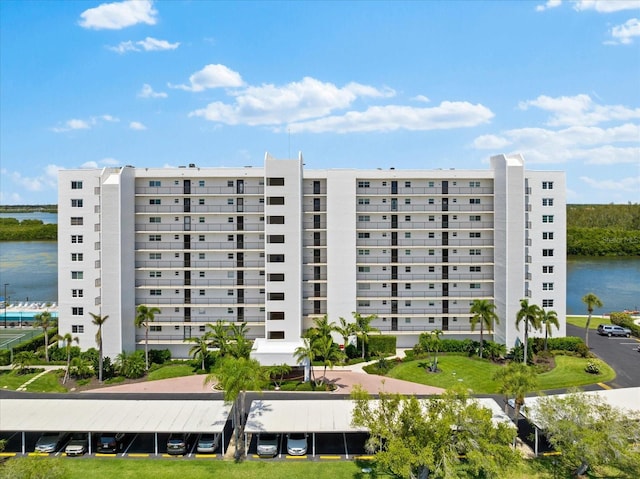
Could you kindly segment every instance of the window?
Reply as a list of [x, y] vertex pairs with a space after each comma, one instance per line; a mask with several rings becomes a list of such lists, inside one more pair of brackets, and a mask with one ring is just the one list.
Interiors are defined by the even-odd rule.
[[273, 311], [269, 312], [269, 320], [284, 320], [285, 318], [285, 314], [284, 312], [276, 311]]
[[72, 235], [71, 238], [71, 243], [74, 244], [79, 244], [83, 243], [83, 235]]
[[368, 249], [359, 249], [358, 251], [358, 255], [370, 255], [370, 250]]
[[233, 296], [234, 294], [234, 290], [228, 290], [227, 293], [228, 296]]
[[370, 182], [368, 181], [358, 181], [358, 188], [369, 188], [370, 186]]
[[555, 251], [552, 249], [543, 249], [542, 252], [543, 256], [546, 257], [550, 257], [554, 255], [553, 252]]
[[83, 307], [72, 307], [72, 315], [75, 316], [82, 316], [83, 314]]
[[84, 333], [84, 325], [72, 325], [72, 333], [75, 334], [80, 334]]
[[433, 232], [429, 232], [428, 234], [428, 238], [430, 239], [434, 239], [435, 237], [435, 233]]
[[159, 289], [151, 289], [150, 291], [150, 295], [153, 296], [160, 296], [162, 295], [162, 291]]
[[159, 217], [150, 217], [149, 220], [150, 223], [159, 223], [161, 222], [161, 218]]
[[543, 198], [542, 201], [542, 205], [545, 206], [553, 206], [553, 198]]
[[358, 272], [366, 273], [370, 272], [370, 267], [368, 266], [361, 266], [359, 267], [358, 268]]
[[405, 250], [405, 255], [407, 256], [411, 255], [411, 250], [407, 250], [409, 249]]
[[371, 285], [368, 283], [360, 283], [362, 284], [358, 284], [357, 287], [358, 290], [369, 290], [371, 289]]
[[201, 296], [205, 296], [205, 291], [204, 289], [200, 289], [199, 291], [199, 295]]
[[281, 282], [285, 280], [285, 276], [284, 273], [270, 273], [268, 277], [269, 281], [276, 282]]
[[205, 205], [205, 200], [204, 198], [200, 198], [198, 201], [198, 204], [201, 205]]
[[479, 266], [470, 266], [470, 272], [481, 272], [481, 267]]
[[480, 198], [470, 198], [469, 201], [470, 204], [480, 204]]
[[71, 260], [72, 262], [79, 261], [83, 261], [83, 253], [71, 253]]
[[282, 196], [273, 196], [271, 197], [267, 197], [267, 204], [270, 205], [284, 205], [285, 203], [285, 198]]
[[199, 187], [204, 187], [205, 185], [205, 181], [203, 180], [199, 180], [199, 184], [198, 182]]
[[227, 205], [233, 205], [234, 203], [234, 199], [232, 198], [228, 198], [227, 201]]
[[478, 256], [481, 255], [481, 250], [479, 249], [470, 249], [469, 255], [474, 255]]
[[428, 272], [432, 273], [435, 272], [435, 266], [429, 266], [428, 268]]
[[150, 325], [149, 328], [150, 331], [153, 332], [161, 332], [162, 330], [162, 326], [158, 325]]
[[267, 178], [267, 185], [270, 186], [284, 186], [285, 184], [285, 179], [282, 177], [269, 177], [271, 178]]
[[161, 241], [161, 235], [149, 235], [149, 241]]
[[428, 200], [428, 204], [431, 205], [433, 205], [435, 202], [433, 198], [429, 198]]
[[411, 216], [407, 215], [406, 217], [405, 215], [405, 221], [407, 221], [407, 222], [411, 221]]
[[203, 260], [205, 259], [205, 253], [199, 253], [198, 255], [198, 259]]
[[552, 299], [543, 299], [542, 304], [543, 308], [549, 308], [554, 306], [554, 300]]
[[285, 243], [285, 236], [283, 235], [268, 235], [267, 242], [270, 243]]
[[161, 199], [150, 199], [149, 202], [150, 205], [160, 205], [161, 203]]
[[227, 187], [233, 188], [234, 184], [233, 180], [228, 180], [227, 183]]
[[542, 222], [545, 223], [553, 223], [554, 221], [554, 215], [543, 215], [542, 218]]
[[434, 181], [428, 181], [428, 187], [434, 187], [435, 185]]
[[411, 182], [409, 181], [405, 181], [404, 185], [405, 185], [406, 188], [410, 188], [411, 186]]
[[283, 292], [275, 292], [273, 293], [269, 293], [268, 298], [269, 300], [274, 301], [281, 301], [285, 299], [285, 293]]
[[200, 242], [204, 242], [205, 240], [205, 235], [199, 235], [199, 237], [198, 237]]
[[554, 270], [554, 266], [550, 265], [552, 266], [543, 266], [543, 273], [546, 274], [553, 274]]
[[150, 271], [149, 273], [149, 277], [154, 278], [158, 278], [162, 277], [162, 272], [160, 271]]
[[71, 225], [83, 225], [83, 217], [71, 217], [70, 221], [71, 223]]
[[411, 283], [406, 283], [405, 286], [405, 290], [411, 290]]
[[359, 215], [358, 217], [358, 221], [363, 222], [369, 222], [370, 220], [370, 216], [368, 215]]
[[552, 291], [554, 288], [554, 283], [550, 282], [552, 283], [543, 283], [543, 291]]
[[358, 200], [358, 204], [362, 205], [366, 205], [370, 204], [370, 199], [368, 198], [359, 198]]
[[268, 224], [285, 224], [285, 217], [283, 216], [268, 216], [267, 219]]
[[405, 237], [407, 239], [411, 238], [411, 232], [405, 232], [404, 238]]
[[268, 255], [268, 262], [273, 263], [281, 263], [285, 262], [285, 255], [283, 254], [272, 254]]
[[160, 260], [161, 258], [161, 253], [150, 253], [149, 255], [149, 259], [152, 260]]
[[[199, 223], [205, 223], [205, 217], [199, 217], [198, 219]], [[230, 221], [228, 222], [232, 222], [234, 221]], [[232, 218], [229, 219], [233, 220]]]
[[149, 182], [149, 186], [152, 187], [160, 187], [161, 185], [161, 181], [157, 180], [150, 180]]
[[71, 181], [71, 189], [82, 189], [83, 187], [83, 182], [81, 181]]
[[435, 289], [435, 284], [433, 283], [429, 283], [428, 285], [428, 289], [432, 290]]
[[428, 255], [430, 256], [434, 256], [435, 254], [435, 250], [433, 249], [429, 249], [428, 251]]
[[480, 181], [470, 181], [469, 183], [469, 187], [472, 188], [476, 188], [480, 187]]
[[410, 205], [411, 203], [411, 199], [409, 198], [405, 198], [405, 202], [404, 200], [405, 205]]
[[75, 298], [82, 298], [83, 296], [83, 289], [72, 289], [72, 297]]
[[480, 289], [481, 287], [480, 283], [470, 283], [470, 289]]
[[71, 278], [74, 279], [83, 279], [83, 272], [81, 271], [71, 271]]
[[370, 238], [370, 233], [366, 232], [359, 232], [358, 234], [358, 238], [361, 239], [366, 239]]
[[369, 307], [370, 305], [370, 301], [364, 300], [360, 301], [358, 301], [358, 306], [361, 307]]
[[543, 232], [542, 234], [543, 240], [553, 240], [554, 238], [554, 233], [552, 232]]
[[428, 221], [432, 222], [435, 221], [435, 216], [431, 215], [429, 216], [428, 217]]
[[83, 207], [83, 200], [81, 199], [71, 199], [71, 207]]
[[481, 237], [481, 233], [479, 232], [470, 232], [469, 235], [470, 238], [479, 238]]
[[469, 217], [469, 221], [474, 222], [474, 221], [476, 222], [481, 221], [481, 216], [479, 215], [472, 215]]
[[405, 268], [405, 272], [407, 272], [407, 273], [411, 272], [411, 266], [406, 266]]
[[234, 241], [234, 235], [227, 235], [227, 241]]
[[553, 189], [553, 182], [551, 181], [543, 181], [542, 184], [542, 189], [546, 189], [550, 190]]

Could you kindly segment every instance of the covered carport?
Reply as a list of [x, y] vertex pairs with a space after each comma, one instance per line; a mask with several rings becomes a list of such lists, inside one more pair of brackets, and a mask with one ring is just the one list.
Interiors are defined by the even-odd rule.
[[248, 434], [271, 433], [283, 434], [290, 433], [310, 433], [312, 438], [311, 450], [312, 456], [316, 456], [316, 434], [329, 433], [341, 433], [344, 441], [345, 456], [349, 459], [349, 452], [347, 448], [346, 434], [368, 432], [365, 428], [355, 427], [351, 425], [352, 412], [355, 406], [354, 400], [256, 400], [252, 401], [244, 431], [245, 435], [245, 456], [248, 452], [248, 443], [247, 438]]
[[[345, 447], [344, 451], [346, 459], [350, 458], [347, 446], [346, 434], [355, 433], [367, 433], [368, 429], [360, 427], [354, 427], [351, 423], [356, 402], [349, 399], [343, 400], [258, 400], [252, 401], [244, 431], [245, 435], [245, 456], [248, 452], [248, 434], [275, 433], [279, 434], [294, 433], [310, 433], [312, 437], [312, 456], [316, 456], [316, 434], [331, 433], [342, 433]], [[490, 398], [476, 398], [477, 403], [491, 411], [493, 423], [505, 423], [513, 426], [512, 422], [496, 401]]]
[[22, 454], [26, 454], [25, 432], [88, 432], [89, 454], [92, 446], [91, 434], [111, 432], [154, 434], [155, 454], [158, 455], [158, 433], [206, 433], [221, 434], [222, 450], [223, 455], [225, 446], [224, 430], [232, 407], [222, 401], [200, 400], [112, 400], [74, 399], [1, 399], [0, 404], [0, 431], [22, 432]]
[[[574, 394], [595, 395], [613, 407], [629, 411], [640, 412], [640, 386], [633, 388], [629, 388], [579, 392]], [[545, 432], [540, 426], [540, 422], [538, 419], [538, 403], [544, 397], [539, 396], [535, 397], [527, 397], [525, 400], [525, 405], [521, 410], [521, 415], [527, 419], [534, 428], [534, 453], [538, 457], [539, 447], [539, 434]], [[561, 394], [556, 397], [563, 397], [568, 394]]]

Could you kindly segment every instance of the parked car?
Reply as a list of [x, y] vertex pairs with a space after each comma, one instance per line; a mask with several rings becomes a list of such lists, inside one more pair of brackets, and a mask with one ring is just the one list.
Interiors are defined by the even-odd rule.
[[218, 447], [220, 439], [220, 434], [201, 434], [198, 441], [196, 449], [198, 453], [214, 453]]
[[67, 435], [66, 433], [51, 432], [43, 433], [37, 441], [35, 447], [35, 452], [48, 453], [52, 453], [57, 451], [61, 446]]
[[606, 325], [600, 324], [597, 329], [598, 333], [601, 335], [605, 335], [610, 337], [613, 336], [622, 336], [631, 337], [631, 330], [617, 325]]
[[88, 448], [88, 435], [85, 433], [74, 433], [72, 436], [65, 449], [66, 456], [79, 456], [83, 455], [87, 452]]
[[99, 453], [116, 453], [122, 450], [123, 447], [124, 433], [103, 433], [98, 437], [97, 442], [96, 451]]
[[188, 442], [189, 436], [183, 433], [172, 433], [167, 442], [167, 453], [171, 455], [183, 455], [187, 453], [188, 447]]
[[292, 433], [287, 435], [287, 454], [294, 456], [299, 456], [307, 454], [307, 433]]
[[279, 434], [262, 433], [258, 435], [257, 444], [257, 452], [258, 456], [263, 457], [271, 457], [275, 456], [278, 452], [279, 442]]

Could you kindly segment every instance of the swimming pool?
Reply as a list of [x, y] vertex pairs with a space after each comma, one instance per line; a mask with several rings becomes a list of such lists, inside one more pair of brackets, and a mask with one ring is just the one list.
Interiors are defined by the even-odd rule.
[[[34, 317], [43, 311], [14, 311], [6, 310], [6, 327], [13, 327], [33, 323]], [[0, 310], [0, 326], [4, 326], [5, 322], [5, 312], [2, 310]], [[57, 320], [58, 316], [58, 313], [53, 311], [49, 311], [53, 319]]]

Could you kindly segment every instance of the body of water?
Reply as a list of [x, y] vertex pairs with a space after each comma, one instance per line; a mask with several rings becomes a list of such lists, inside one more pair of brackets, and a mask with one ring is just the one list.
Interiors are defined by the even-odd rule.
[[4, 296], [4, 284], [8, 284], [7, 289], [7, 295], [12, 303], [27, 302], [57, 302], [58, 293], [57, 288], [57, 242], [51, 241], [9, 242], [0, 241], [0, 296]]
[[22, 221], [26, 219], [39, 220], [46, 224], [51, 224], [49, 223], [57, 224], [57, 213], [36, 212], [32, 213], [0, 213], [0, 218], [14, 218], [18, 220], [18, 221]]

